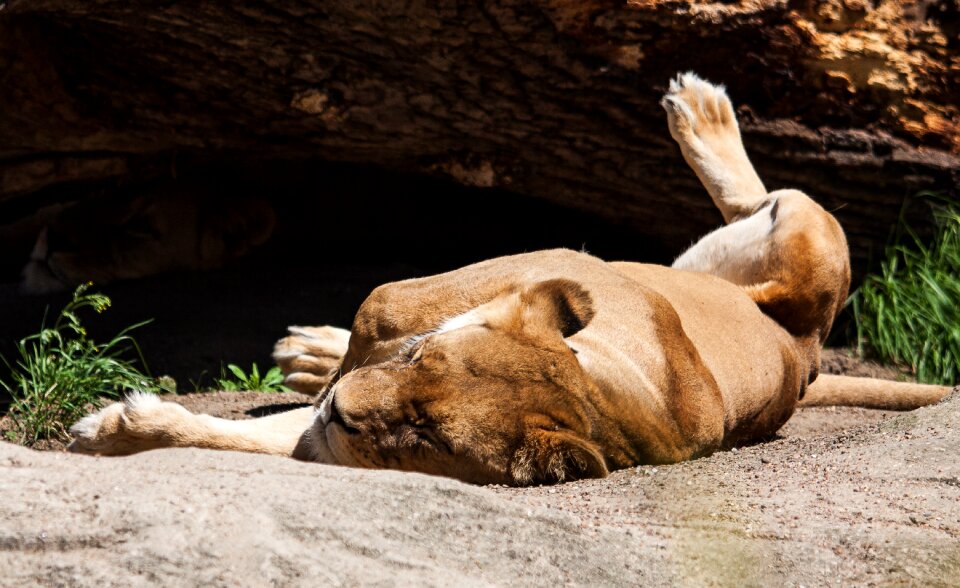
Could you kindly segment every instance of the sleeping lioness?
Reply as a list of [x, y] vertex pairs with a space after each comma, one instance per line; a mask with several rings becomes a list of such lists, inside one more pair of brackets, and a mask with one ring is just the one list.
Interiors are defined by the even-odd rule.
[[728, 223], [695, 244], [670, 267], [600, 260], [584, 253], [556, 250], [493, 259], [438, 276], [389, 284], [376, 289], [362, 305], [349, 332], [331, 327], [296, 328], [276, 345], [275, 356], [293, 388], [319, 394], [316, 406], [240, 423], [196, 414], [148, 395], [135, 395], [85, 418], [72, 427], [74, 451], [109, 455], [128, 454], [159, 447], [186, 446], [280, 454], [324, 463], [421, 471], [479, 483], [531, 484], [601, 476], [617, 468], [690, 459], [775, 433], [801, 404], [840, 403], [908, 409], [940, 399], [946, 388], [818, 375], [820, 348], [848, 293], [850, 274], [846, 239], [836, 220], [807, 196], [793, 189], [767, 192], [745, 154], [734, 112], [724, 90], [686, 73], [675, 80], [663, 100], [671, 134]]

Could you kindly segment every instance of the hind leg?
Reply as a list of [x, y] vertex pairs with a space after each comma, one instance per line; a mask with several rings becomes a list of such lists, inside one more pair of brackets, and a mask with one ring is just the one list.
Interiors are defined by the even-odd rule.
[[660, 103], [668, 114], [668, 123], [671, 135], [679, 145], [684, 158], [703, 183], [727, 223], [754, 214], [768, 199], [767, 191], [748, 158], [741, 140], [738, 124], [730, 101], [723, 86], [713, 85], [688, 71], [671, 81], [669, 90]]
[[677, 258], [671, 267], [715, 275], [741, 286], [750, 286], [767, 281], [769, 277], [768, 261], [773, 249], [773, 233], [776, 226], [778, 209], [777, 202], [770, 202], [751, 215], [737, 220], [706, 235]]
[[779, 205], [767, 192], [749, 160], [744, 149], [733, 107], [722, 86], [716, 86], [688, 72], [671, 81], [669, 90], [661, 102], [667, 113], [669, 128], [685, 159], [700, 179], [728, 224], [702, 238], [675, 261], [672, 267], [716, 275], [742, 286], [751, 286], [769, 281], [768, 260], [774, 252], [775, 230], [784, 224], [778, 221]]
[[716, 275], [742, 286], [751, 286], [771, 281], [767, 270], [779, 209], [776, 202], [771, 199], [749, 160], [744, 149], [733, 107], [723, 87], [713, 85], [688, 72], [671, 81], [669, 90], [661, 102], [667, 113], [669, 128], [685, 159], [700, 179], [728, 224], [706, 235], [674, 261], [673, 267]]
[[671, 134], [677, 142], [685, 159], [701, 180], [728, 224], [707, 235], [681, 255], [672, 266], [676, 268], [713, 274], [740, 285], [762, 310], [808, 346], [815, 347], [825, 339], [836, 315], [845, 300], [849, 283], [849, 256], [844, 235], [835, 219], [803, 193], [793, 190], [779, 190], [768, 194], [746, 155], [732, 106], [724, 90], [688, 73], [671, 82], [670, 89], [662, 102], [667, 114]]

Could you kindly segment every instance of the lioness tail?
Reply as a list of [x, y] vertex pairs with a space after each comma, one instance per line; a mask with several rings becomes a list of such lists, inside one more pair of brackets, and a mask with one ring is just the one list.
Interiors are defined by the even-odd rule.
[[822, 374], [808, 388], [804, 396], [800, 401], [798, 406], [851, 406], [891, 410], [910, 410], [938, 402], [951, 391], [951, 387], [891, 381], [879, 379]]

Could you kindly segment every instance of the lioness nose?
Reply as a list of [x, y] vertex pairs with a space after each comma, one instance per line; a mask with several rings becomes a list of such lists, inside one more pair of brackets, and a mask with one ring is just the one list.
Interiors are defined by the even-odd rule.
[[359, 433], [360, 431], [346, 422], [337, 406], [336, 398], [335, 398], [331, 405], [331, 414], [328, 423], [335, 423], [341, 426], [347, 433], [354, 434]]

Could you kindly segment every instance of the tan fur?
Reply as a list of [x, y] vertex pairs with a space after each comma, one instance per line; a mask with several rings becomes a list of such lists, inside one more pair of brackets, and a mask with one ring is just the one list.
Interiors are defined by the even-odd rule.
[[293, 390], [311, 393], [324, 388], [339, 370], [343, 357], [347, 351], [350, 335], [350, 331], [333, 327], [305, 327], [293, 326], [288, 328], [290, 335], [278, 341], [274, 348], [273, 357], [286, 375], [285, 384]]
[[767, 197], [767, 192], [749, 160], [744, 149], [732, 105], [722, 86], [714, 86], [688, 72], [671, 81], [670, 90], [661, 103], [667, 112], [670, 133], [680, 147], [683, 157], [695, 172], [728, 223], [753, 213]]
[[[334, 328], [299, 329], [277, 344], [274, 354], [298, 389], [319, 393], [316, 416], [309, 427], [291, 431], [277, 443], [278, 419], [259, 429], [230, 432], [218, 422], [178, 409], [175, 421], [138, 429], [152, 432], [138, 447], [128, 431], [95, 414], [75, 429], [74, 450], [107, 454], [139, 448], [190, 445], [271, 452], [350, 466], [422, 471], [479, 483], [531, 484], [601, 476], [612, 470], [644, 463], [669, 463], [705, 455], [722, 448], [773, 434], [791, 415], [809, 386], [810, 404], [837, 398], [855, 402], [883, 394], [897, 396], [900, 384], [869, 382], [864, 395], [851, 394], [849, 381], [827, 377], [811, 386], [819, 372], [819, 349], [846, 295], [850, 280], [847, 244], [834, 217], [796, 190], [766, 193], [744, 153], [733, 111], [723, 91], [689, 74], [679, 77], [664, 100], [672, 134], [730, 223], [693, 246], [672, 268], [628, 262], [605, 262], [583, 253], [556, 250], [492, 259], [441, 275], [379, 286], [358, 309], [349, 337]], [[943, 387], [912, 398], [907, 405], [934, 401], [947, 391]], [[116, 404], [99, 415], [129, 411]]]
[[821, 374], [816, 381], [811, 384], [806, 394], [800, 402], [800, 406], [826, 406], [851, 405], [868, 408], [891, 410], [910, 410], [938, 402], [944, 396], [948, 389], [942, 386], [912, 383], [899, 383], [893, 384], [888, 380], [860, 377], [854, 377], [826, 374]]
[[135, 394], [120, 403], [115, 403], [82, 419], [71, 428], [72, 434], [83, 441], [73, 448], [88, 453], [111, 455], [126, 455], [162, 447], [194, 447], [260, 453], [291, 455], [313, 419], [314, 409], [310, 407], [289, 411], [252, 420], [235, 421], [191, 413], [176, 403], [162, 402], [153, 395]]

